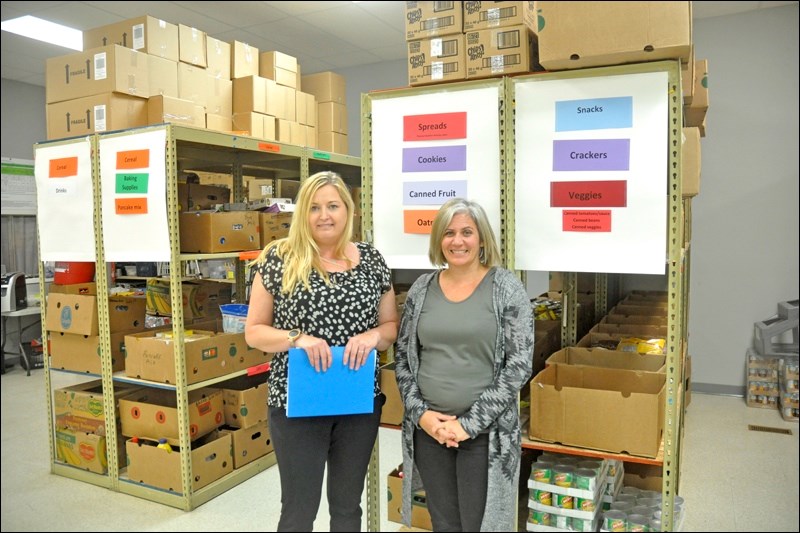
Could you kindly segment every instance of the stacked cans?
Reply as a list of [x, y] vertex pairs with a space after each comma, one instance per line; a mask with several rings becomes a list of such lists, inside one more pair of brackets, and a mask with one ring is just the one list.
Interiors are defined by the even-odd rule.
[[[623, 487], [608, 509], [603, 514], [601, 531], [656, 532], [661, 531], [662, 527], [661, 521], [662, 505], [661, 492], [643, 490], [633, 487]], [[683, 515], [683, 509], [684, 499], [679, 496], [674, 496], [674, 516], [673, 523], [677, 525], [674, 529], [679, 530]]]

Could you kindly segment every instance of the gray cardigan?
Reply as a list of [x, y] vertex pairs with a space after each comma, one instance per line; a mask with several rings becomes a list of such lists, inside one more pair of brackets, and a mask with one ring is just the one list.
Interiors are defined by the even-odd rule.
[[[498, 331], [494, 362], [494, 380], [470, 409], [459, 418], [461, 425], [472, 439], [487, 428], [489, 432], [489, 467], [486, 505], [480, 531], [516, 531], [515, 521], [521, 450], [521, 438], [518, 408], [518, 392], [531, 376], [532, 369], [534, 328], [531, 304], [523, 284], [511, 271], [498, 267], [495, 274], [493, 288], [493, 305]], [[396, 345], [396, 378], [406, 408], [402, 424], [403, 472], [402, 517], [406, 526], [411, 524], [412, 493], [422, 487], [414, 465], [413, 434], [421, 416], [428, 408], [419, 391], [417, 380], [419, 361], [418, 323], [429, 284], [436, 273], [428, 273], [419, 277], [408, 292]]]

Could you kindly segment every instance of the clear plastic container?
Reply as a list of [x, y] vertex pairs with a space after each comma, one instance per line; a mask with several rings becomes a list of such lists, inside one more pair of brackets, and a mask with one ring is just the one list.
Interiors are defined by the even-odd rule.
[[222, 304], [220, 307], [222, 315], [222, 319], [223, 331], [226, 333], [240, 333], [244, 332], [249, 305], [245, 304]]

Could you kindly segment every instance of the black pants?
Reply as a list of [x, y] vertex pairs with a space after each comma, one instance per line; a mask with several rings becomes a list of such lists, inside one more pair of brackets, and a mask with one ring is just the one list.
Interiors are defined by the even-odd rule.
[[369, 414], [338, 416], [287, 418], [285, 409], [269, 407], [269, 426], [280, 474], [282, 511], [277, 531], [311, 531], [319, 508], [326, 461], [328, 466], [327, 489], [330, 517], [330, 531], [361, 531], [361, 501], [366, 475], [379, 426], [383, 401], [380, 397], [375, 400], [374, 412]]
[[450, 532], [465, 531], [479, 531], [485, 509], [488, 478], [488, 434], [481, 434], [477, 437], [459, 443], [459, 447], [449, 448], [439, 443], [421, 429], [416, 429], [414, 437], [414, 460], [422, 480], [434, 531]]

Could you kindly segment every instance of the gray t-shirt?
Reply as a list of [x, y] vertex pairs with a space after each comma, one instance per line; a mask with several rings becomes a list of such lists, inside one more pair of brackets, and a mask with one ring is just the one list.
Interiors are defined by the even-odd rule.
[[432, 280], [420, 316], [418, 335], [421, 346], [418, 378], [419, 390], [431, 409], [447, 414], [459, 416], [467, 411], [493, 381], [493, 366], [497, 327], [492, 301], [492, 291], [495, 269], [491, 268], [472, 294], [465, 300], [457, 303], [448, 300], [442, 292], [437, 274]]

